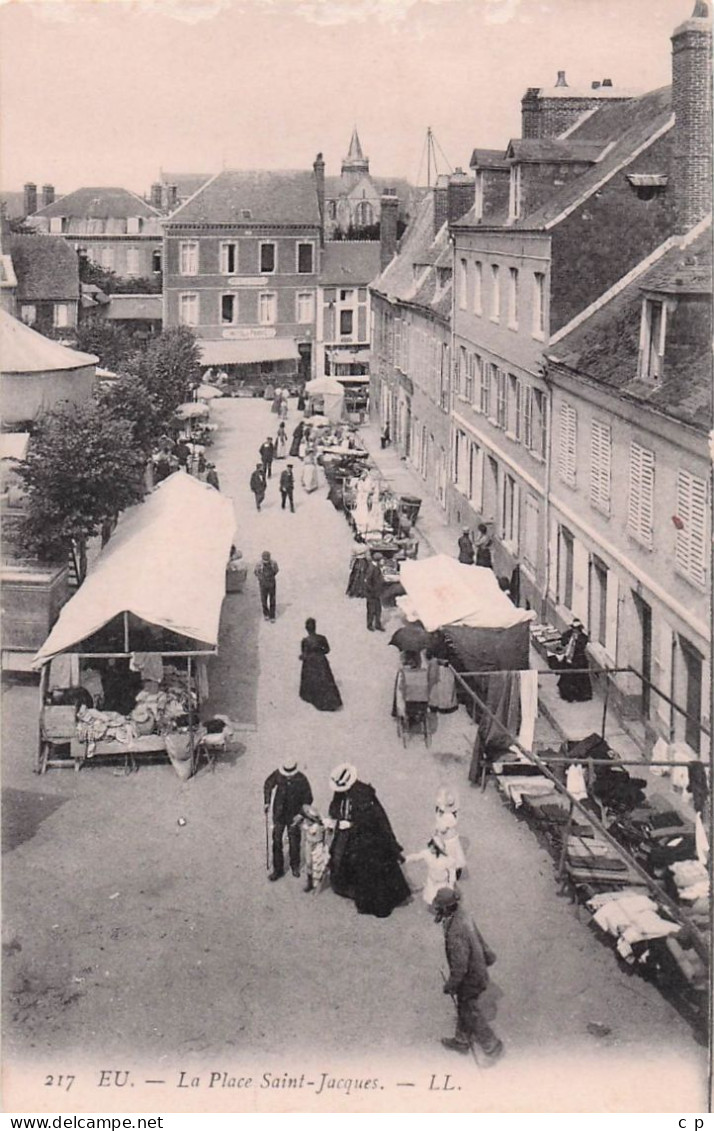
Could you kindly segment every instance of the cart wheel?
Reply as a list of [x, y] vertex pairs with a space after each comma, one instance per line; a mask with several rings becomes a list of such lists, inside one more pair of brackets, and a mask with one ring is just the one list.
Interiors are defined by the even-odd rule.
[[49, 745], [43, 741], [41, 748], [38, 769], [38, 773], [42, 774], [46, 773], [49, 753]]

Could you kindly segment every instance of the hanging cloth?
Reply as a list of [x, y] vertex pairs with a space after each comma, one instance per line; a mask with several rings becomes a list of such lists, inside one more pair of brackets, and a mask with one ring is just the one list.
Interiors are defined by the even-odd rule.
[[526, 750], [532, 753], [535, 731], [535, 724], [538, 712], [538, 669], [527, 669], [519, 672], [520, 682], [521, 725], [518, 735], [518, 742]]

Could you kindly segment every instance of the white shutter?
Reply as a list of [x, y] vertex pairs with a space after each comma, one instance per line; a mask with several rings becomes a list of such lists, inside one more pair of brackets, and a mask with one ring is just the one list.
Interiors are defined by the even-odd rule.
[[537, 568], [539, 521], [540, 510], [539, 499], [534, 494], [527, 492], [525, 496], [524, 523], [524, 534], [522, 550], [524, 563], [534, 570]]
[[654, 453], [634, 442], [630, 446], [628, 525], [631, 533], [647, 546], [652, 546], [654, 511]]
[[606, 651], [613, 661], [617, 658], [618, 611], [618, 597], [619, 589], [618, 578], [611, 568], [607, 574], [606, 613], [605, 640]]
[[572, 611], [575, 617], [582, 619], [586, 624], [588, 617], [588, 591], [589, 569], [589, 556], [586, 546], [576, 537], [573, 544], [573, 588]]
[[577, 452], [576, 448], [577, 428], [577, 412], [568, 402], [563, 402], [560, 407], [560, 435], [558, 467], [560, 478], [573, 487], [576, 481], [576, 464]]
[[699, 585], [704, 585], [706, 581], [706, 518], [707, 488], [706, 481], [681, 468], [678, 475], [677, 492], [677, 510], [678, 516], [683, 525], [677, 532], [675, 557], [677, 566], [685, 576]]
[[556, 517], [552, 515], [550, 520], [549, 543], [549, 576], [546, 580], [546, 588], [548, 593], [558, 600], [560, 595], [558, 567], [558, 549], [559, 545], [558, 528], [558, 521]]
[[591, 436], [591, 466], [590, 495], [592, 503], [607, 514], [610, 510], [611, 460], [611, 435], [609, 426], [594, 419], [592, 423]]

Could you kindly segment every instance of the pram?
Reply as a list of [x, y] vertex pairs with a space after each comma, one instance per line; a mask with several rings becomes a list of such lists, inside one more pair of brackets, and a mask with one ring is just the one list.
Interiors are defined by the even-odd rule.
[[409, 735], [414, 731], [422, 734], [426, 746], [430, 746], [428, 674], [425, 668], [416, 669], [402, 665], [396, 675], [393, 712], [397, 722], [397, 733], [406, 748]]

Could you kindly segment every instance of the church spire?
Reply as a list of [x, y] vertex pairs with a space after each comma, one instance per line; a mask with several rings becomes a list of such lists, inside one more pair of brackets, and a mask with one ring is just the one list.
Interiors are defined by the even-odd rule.
[[369, 159], [364, 156], [356, 126], [353, 131], [350, 143], [348, 155], [342, 160], [342, 173], [350, 173], [369, 174]]

